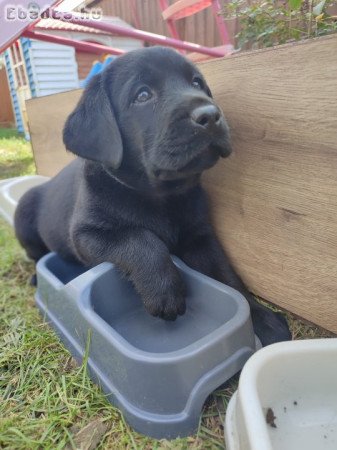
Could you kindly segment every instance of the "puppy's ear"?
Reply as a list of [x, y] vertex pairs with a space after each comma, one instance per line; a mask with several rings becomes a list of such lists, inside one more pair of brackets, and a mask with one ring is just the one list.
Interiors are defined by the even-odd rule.
[[66, 149], [83, 158], [104, 163], [116, 169], [120, 166], [122, 159], [123, 151], [122, 140], [112, 107], [104, 86], [104, 73], [94, 77], [84, 92], [75, 110], [71, 113], [66, 122], [63, 131], [63, 139]]

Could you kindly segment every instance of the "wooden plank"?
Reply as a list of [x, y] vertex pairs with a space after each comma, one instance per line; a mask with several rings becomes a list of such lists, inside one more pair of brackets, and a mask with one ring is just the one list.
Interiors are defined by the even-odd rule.
[[1, 94], [0, 109], [0, 127], [10, 127], [14, 126], [15, 120], [13, 110], [12, 102], [5, 67], [0, 68], [0, 90]]
[[82, 80], [86, 78], [92, 68], [93, 65], [96, 60], [99, 60], [99, 57], [97, 55], [84, 52], [76, 50], [75, 53], [76, 60], [78, 69], [78, 74], [79, 80]]
[[337, 35], [297, 44], [283, 46], [202, 63], [200, 68], [206, 77], [216, 99], [222, 107], [230, 124], [235, 152], [228, 160], [224, 160], [205, 175], [204, 180], [212, 200], [214, 220], [219, 236], [244, 280], [253, 292], [292, 312], [337, 333], [337, 80]]
[[82, 90], [78, 89], [73, 91], [31, 99], [26, 102], [29, 126], [35, 161], [38, 175], [52, 176], [59, 172], [63, 167], [73, 160], [74, 156], [65, 150], [62, 140], [62, 132], [65, 121], [67, 117], [73, 110], [80, 97]]

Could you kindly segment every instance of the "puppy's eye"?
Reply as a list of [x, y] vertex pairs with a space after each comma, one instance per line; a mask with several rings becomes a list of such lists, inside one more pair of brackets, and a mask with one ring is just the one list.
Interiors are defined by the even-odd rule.
[[201, 78], [197, 77], [194, 77], [192, 81], [192, 86], [198, 89], [202, 90], [204, 88], [204, 84]]
[[152, 98], [152, 93], [149, 88], [145, 87], [142, 87], [142, 88], [138, 90], [137, 94], [136, 94], [134, 99], [134, 103], [142, 103], [146, 102]]

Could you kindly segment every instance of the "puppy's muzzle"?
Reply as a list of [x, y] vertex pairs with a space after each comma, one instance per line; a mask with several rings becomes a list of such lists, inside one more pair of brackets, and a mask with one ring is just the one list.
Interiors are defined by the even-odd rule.
[[217, 130], [221, 125], [221, 113], [218, 107], [212, 104], [206, 104], [208, 105], [203, 105], [196, 108], [191, 112], [191, 118], [193, 122], [196, 126], [202, 127], [211, 133]]
[[226, 158], [231, 152], [231, 147], [229, 141], [229, 133], [228, 126], [220, 109], [215, 103], [205, 103], [197, 106], [191, 110], [190, 115], [191, 121], [196, 130], [198, 130], [203, 134], [207, 134], [211, 139], [211, 147], [218, 150], [219, 155]]

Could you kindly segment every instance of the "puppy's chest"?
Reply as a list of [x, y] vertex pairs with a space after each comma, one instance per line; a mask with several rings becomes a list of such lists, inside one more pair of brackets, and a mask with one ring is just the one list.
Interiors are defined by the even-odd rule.
[[98, 205], [95, 204], [95, 213], [91, 216], [100, 217], [104, 229], [114, 232], [122, 231], [124, 228], [133, 229], [146, 229], [152, 232], [166, 244], [170, 251], [174, 251], [182, 237], [186, 232], [186, 228], [189, 228], [185, 221], [192, 216], [189, 207], [180, 202], [161, 201], [151, 200], [134, 197], [127, 198], [115, 198], [113, 202], [105, 203], [99, 205], [99, 212], [97, 211]]
[[165, 243], [171, 251], [173, 251], [179, 240], [181, 232], [181, 225], [165, 206], [151, 206], [153, 207], [143, 209], [139, 215], [139, 210], [135, 221], [138, 225], [151, 231]]

